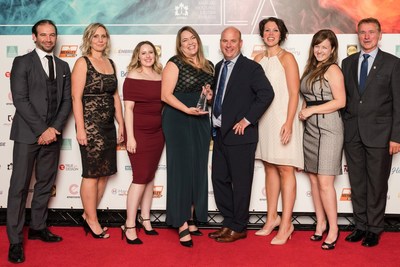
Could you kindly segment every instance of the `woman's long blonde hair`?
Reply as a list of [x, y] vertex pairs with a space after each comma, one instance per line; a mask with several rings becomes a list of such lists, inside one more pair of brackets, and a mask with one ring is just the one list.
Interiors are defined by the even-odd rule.
[[107, 40], [107, 44], [105, 49], [103, 52], [103, 56], [104, 56], [108, 57], [110, 52], [111, 46], [110, 34], [109, 33], [107, 29], [103, 24], [99, 23], [90, 23], [86, 28], [83, 35], [82, 39], [82, 43], [80, 47], [81, 52], [82, 56], [86, 56], [91, 55], [91, 42], [95, 33], [99, 27], [103, 27], [106, 32]]
[[155, 56], [155, 60], [153, 66], [152, 64], [152, 69], [158, 73], [159, 74], [161, 74], [162, 68], [162, 66], [159, 60], [159, 55], [154, 44], [149, 41], [143, 41], [139, 43], [138, 43], [135, 48], [132, 55], [131, 60], [127, 68], [128, 72], [134, 69], [138, 69], [142, 67], [140, 60], [139, 62], [139, 57], [140, 49], [144, 44], [150, 45], [153, 49]]

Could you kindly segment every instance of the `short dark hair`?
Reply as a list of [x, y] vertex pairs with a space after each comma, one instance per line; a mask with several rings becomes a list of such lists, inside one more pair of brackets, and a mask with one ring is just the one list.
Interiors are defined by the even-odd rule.
[[358, 28], [362, 25], [361, 24], [371, 23], [376, 24], [378, 31], [381, 32], [381, 26], [379, 21], [378, 20], [378, 19], [371, 17], [367, 18], [365, 18], [359, 21], [357, 26], [357, 30], [358, 32]]
[[288, 31], [283, 20], [275, 17], [270, 17], [260, 21], [259, 26], [259, 33], [262, 38], [263, 38], [263, 36], [265, 24], [271, 21], [276, 23], [278, 27], [280, 34], [280, 36], [279, 45], [285, 41], [287, 37]]
[[52, 20], [46, 19], [42, 19], [44, 20], [41, 20], [35, 23], [32, 28], [32, 35], [33, 33], [36, 37], [37, 35], [37, 28], [39, 25], [48, 24], [52, 25], [55, 29], [56, 36], [58, 34], [56, 25], [55, 24]]

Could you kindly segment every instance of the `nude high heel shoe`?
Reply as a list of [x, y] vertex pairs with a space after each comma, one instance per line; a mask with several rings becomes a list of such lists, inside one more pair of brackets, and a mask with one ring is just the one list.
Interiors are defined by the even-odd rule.
[[274, 229], [274, 228], [279, 226], [281, 221], [281, 217], [278, 215], [273, 224], [272, 227], [265, 229], [264, 228], [264, 227], [261, 229], [255, 232], [255, 235], [260, 236], [268, 236]]
[[286, 238], [282, 239], [277, 238], [277, 236], [274, 237], [271, 241], [271, 245], [284, 245], [287, 241], [287, 240], [291, 239], [291, 236], [294, 230], [294, 227], [292, 223], [290, 229], [288, 232]]

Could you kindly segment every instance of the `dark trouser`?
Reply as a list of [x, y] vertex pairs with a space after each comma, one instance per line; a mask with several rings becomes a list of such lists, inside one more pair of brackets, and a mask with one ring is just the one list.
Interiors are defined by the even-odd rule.
[[379, 234], [384, 230], [384, 217], [387, 199], [388, 183], [391, 167], [392, 157], [389, 153], [389, 148], [373, 148], [365, 146], [358, 135], [350, 142], [345, 142], [344, 147], [348, 167], [351, 190], [351, 197], [356, 228], [357, 229], [374, 233]]
[[58, 166], [60, 150], [60, 140], [48, 145], [26, 144], [15, 142], [13, 152], [13, 169], [10, 181], [10, 185], [8, 194], [7, 213], [7, 232], [10, 244], [23, 243], [23, 228], [25, 221], [25, 208], [33, 169], [35, 166], [35, 174], [36, 180], [31, 205], [31, 219], [30, 226], [32, 229], [39, 230], [45, 228], [48, 212], [47, 208], [52, 188], [56, 178]]
[[231, 229], [237, 232], [241, 232], [246, 230], [249, 216], [249, 208], [252, 185], [254, 170], [256, 143], [240, 145], [228, 146], [223, 144], [220, 132], [218, 129], [214, 141], [212, 163], [212, 181], [216, 204], [220, 212], [224, 219], [223, 226]]

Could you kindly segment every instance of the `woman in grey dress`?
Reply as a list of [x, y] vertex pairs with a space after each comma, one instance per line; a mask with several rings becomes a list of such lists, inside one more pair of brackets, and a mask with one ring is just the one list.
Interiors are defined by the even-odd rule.
[[342, 173], [341, 165], [343, 142], [343, 124], [339, 109], [344, 108], [346, 99], [343, 74], [337, 64], [338, 54], [338, 42], [335, 34], [330, 30], [321, 30], [313, 36], [310, 48], [308, 61], [301, 79], [301, 92], [305, 100], [303, 107], [298, 117], [305, 122], [305, 128], [303, 141], [305, 170], [310, 177], [312, 194], [317, 220], [316, 232], [311, 237], [311, 241], [321, 241], [323, 233], [329, 230], [328, 234], [322, 245], [322, 249], [329, 250], [334, 248], [339, 235], [339, 230], [337, 224], [337, 202], [334, 181], [335, 176]]

